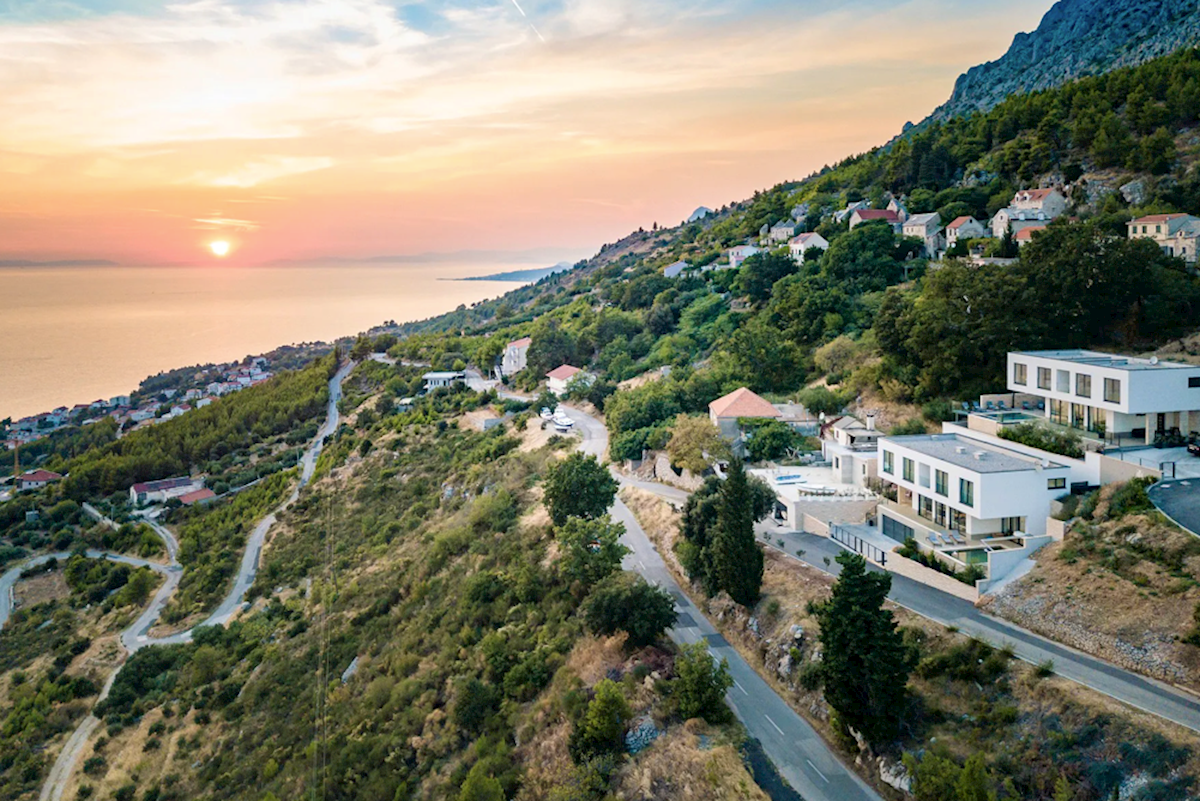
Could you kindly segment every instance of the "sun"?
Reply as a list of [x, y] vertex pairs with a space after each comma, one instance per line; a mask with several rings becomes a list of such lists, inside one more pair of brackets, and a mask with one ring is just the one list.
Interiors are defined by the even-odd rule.
[[209, 243], [209, 248], [214, 255], [218, 257], [225, 257], [230, 251], [230, 242], [223, 240], [216, 240]]

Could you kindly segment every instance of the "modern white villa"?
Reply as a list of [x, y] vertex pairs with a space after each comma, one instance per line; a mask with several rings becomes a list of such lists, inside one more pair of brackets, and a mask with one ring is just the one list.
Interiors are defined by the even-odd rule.
[[822, 460], [830, 462], [837, 483], [866, 488], [870, 480], [878, 477], [878, 462], [877, 443], [882, 434], [874, 427], [874, 416], [868, 414], [866, 424], [849, 414], [836, 419], [821, 429]]
[[1177, 430], [1182, 436], [1200, 429], [1200, 367], [1182, 363], [1109, 354], [1085, 350], [1049, 350], [1008, 353], [1008, 387], [1011, 392], [1033, 395], [1045, 399], [1038, 411], [1052, 423], [1090, 433], [1101, 439], [1130, 438], [1152, 443], [1156, 435]]
[[436, 389], [448, 387], [465, 380], [465, 373], [457, 371], [434, 371], [425, 373], [422, 377], [425, 383], [424, 387], [426, 392]]

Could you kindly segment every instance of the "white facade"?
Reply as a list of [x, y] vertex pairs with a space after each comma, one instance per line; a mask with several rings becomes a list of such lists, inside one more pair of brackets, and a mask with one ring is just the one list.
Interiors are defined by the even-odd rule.
[[779, 243], [786, 242], [794, 236], [799, 226], [794, 220], [786, 219], [776, 223], [769, 229], [768, 238], [771, 243]]
[[689, 267], [688, 262], [681, 260], [668, 265], [664, 269], [664, 277], [669, 278], [674, 278], [679, 276], [685, 270]]
[[425, 382], [425, 390], [428, 391], [439, 388], [448, 387], [456, 383], [463, 381], [465, 377], [464, 373], [455, 371], [426, 372], [422, 377]]
[[945, 248], [946, 240], [942, 233], [941, 220], [940, 216], [936, 212], [910, 216], [904, 222], [902, 228], [902, 235], [919, 239], [924, 243], [924, 252], [927, 257], [933, 258]]
[[964, 240], [989, 236], [990, 232], [983, 224], [970, 215], [955, 219], [946, 229], [945, 234], [948, 247], [953, 247], [960, 239]]
[[[881, 515], [890, 515], [891, 524], [881, 521], [884, 533], [898, 541], [910, 536], [921, 541], [913, 532], [921, 529], [927, 532], [923, 544], [947, 548], [978, 546], [981, 540], [1024, 535], [1044, 536], [1051, 502], [1068, 491], [1072, 483], [1090, 480], [1089, 469], [1084, 461], [1066, 459], [960, 427], [947, 425], [943, 434], [881, 438], [878, 447], [880, 478], [898, 488], [899, 503], [881, 506]], [[944, 541], [947, 532], [954, 540]]]
[[818, 248], [823, 251], [828, 249], [829, 243], [823, 236], [818, 233], [813, 232], [800, 234], [789, 241], [789, 249], [792, 259], [798, 264], [804, 263], [804, 253], [811, 248]]
[[738, 269], [744, 261], [750, 257], [760, 252], [760, 249], [751, 245], [741, 245], [730, 249], [728, 252], [729, 265], [731, 269]]
[[532, 338], [526, 337], [508, 343], [503, 354], [500, 371], [503, 376], [511, 376], [526, 368], [527, 362], [527, 354]]
[[1100, 435], [1143, 438], [1152, 443], [1155, 434], [1176, 429], [1185, 436], [1200, 425], [1200, 366], [1108, 354], [1083, 350], [1009, 352], [1007, 363], [1008, 388], [1012, 391], [1032, 394], [1045, 399], [1045, 415], [1051, 422]]

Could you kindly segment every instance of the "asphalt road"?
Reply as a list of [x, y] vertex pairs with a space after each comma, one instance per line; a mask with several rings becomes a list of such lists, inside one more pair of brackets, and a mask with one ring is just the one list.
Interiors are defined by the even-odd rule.
[[1195, 535], [1200, 536], [1200, 479], [1163, 480], [1148, 489], [1147, 494], [1156, 507], [1180, 526]]
[[[1019, 658], [1034, 664], [1052, 661], [1055, 673], [1138, 709], [1158, 716], [1195, 731], [1200, 731], [1200, 698], [1176, 687], [1129, 671], [986, 614], [967, 601], [905, 577], [892, 574], [892, 586], [889, 598], [899, 605], [925, 617], [1000, 647], [1010, 645]], [[771, 547], [775, 547], [775, 539], [784, 539], [785, 545], [780, 550], [796, 559], [797, 548], [805, 551], [803, 562], [837, 576], [841, 566], [832, 560], [844, 549], [832, 540], [818, 535], [785, 531], [766, 521], [758, 525], [758, 531], [771, 531]], [[880, 568], [870, 565], [870, 569], [883, 572]], [[824, 562], [825, 557], [831, 561], [827, 567]]]
[[[611, 510], [612, 519], [625, 525], [626, 533], [622, 541], [632, 551], [624, 559], [623, 566], [668, 591], [675, 599], [679, 617], [669, 636], [678, 643], [706, 642], [713, 657], [726, 660], [735, 683], [727, 696], [728, 702], [751, 736], [758, 740], [778, 771], [806, 801], [881, 801], [881, 797], [835, 755], [812, 727], [787, 704], [716, 630], [676, 583], [661, 557], [628, 507], [618, 497]], [[601, 457], [607, 447], [607, 431], [599, 421], [576, 410], [570, 412], [582, 439], [578, 450]], [[686, 500], [686, 492], [665, 487], [673, 497]], [[619, 481], [636, 485], [646, 485], [615, 473]]]

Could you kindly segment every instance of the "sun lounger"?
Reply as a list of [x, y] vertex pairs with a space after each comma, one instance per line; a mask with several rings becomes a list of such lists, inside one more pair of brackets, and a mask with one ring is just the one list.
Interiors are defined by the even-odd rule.
[[950, 536], [951, 536], [956, 544], [962, 545], [966, 545], [966, 538], [961, 534], [956, 532], [952, 532]]

